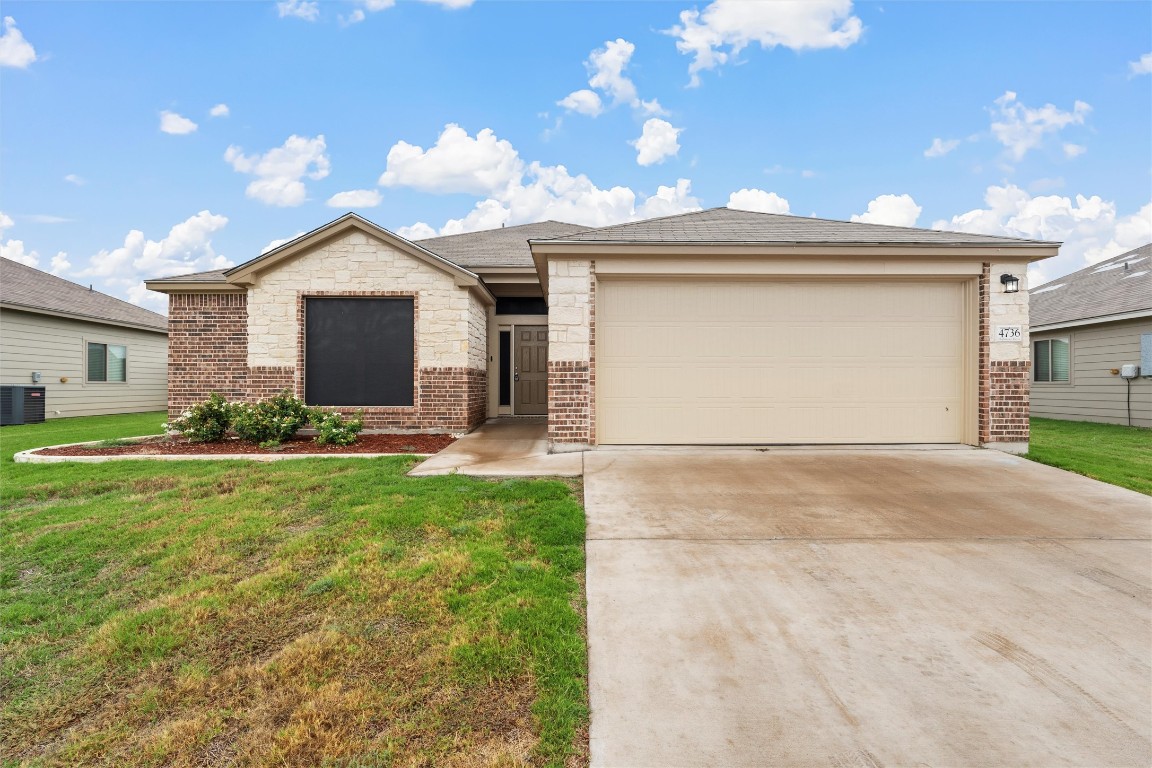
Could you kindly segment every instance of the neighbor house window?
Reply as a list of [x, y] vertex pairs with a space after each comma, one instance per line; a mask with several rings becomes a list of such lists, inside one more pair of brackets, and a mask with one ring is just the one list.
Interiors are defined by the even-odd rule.
[[1069, 382], [1069, 342], [1065, 339], [1048, 339], [1034, 342], [1034, 380], [1038, 382]]
[[126, 382], [126, 366], [127, 346], [88, 342], [87, 347], [87, 382]]

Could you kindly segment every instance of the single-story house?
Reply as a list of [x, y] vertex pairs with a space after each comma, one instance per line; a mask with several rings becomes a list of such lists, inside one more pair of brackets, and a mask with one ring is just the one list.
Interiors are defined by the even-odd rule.
[[[1043, 417], [1152, 427], [1152, 244], [1148, 244], [1045, 284], [1032, 291], [1032, 338], [1033, 350], [1032, 415]], [[1123, 366], [1138, 366], [1138, 371], [1125, 370]]]
[[151, 280], [147, 287], [170, 295], [170, 413], [217, 392], [232, 398], [259, 398], [288, 387], [311, 404], [363, 410], [370, 429], [467, 430], [498, 415], [547, 415], [551, 446], [556, 452], [612, 444], [797, 444], [955, 443], [1024, 450], [1028, 439], [1029, 359], [1027, 265], [1057, 253], [1058, 243], [804, 218], [719, 208], [596, 229], [546, 222], [412, 242], [351, 213], [232, 269]]
[[167, 321], [165, 316], [11, 260], [0, 258], [0, 384], [45, 387], [44, 415], [48, 418], [113, 414], [164, 410], [167, 399]]

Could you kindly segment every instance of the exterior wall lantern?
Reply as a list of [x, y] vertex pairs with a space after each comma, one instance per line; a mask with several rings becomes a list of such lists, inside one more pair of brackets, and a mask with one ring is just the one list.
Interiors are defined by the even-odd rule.
[[1019, 277], [1006, 273], [1000, 276], [1000, 281], [1004, 288], [1004, 293], [1015, 293], [1019, 291]]

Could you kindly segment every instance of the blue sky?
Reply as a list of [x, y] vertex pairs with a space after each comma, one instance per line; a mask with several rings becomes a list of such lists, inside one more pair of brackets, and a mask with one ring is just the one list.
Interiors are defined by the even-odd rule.
[[1038, 266], [1032, 280], [1051, 279], [1152, 240], [1152, 2], [1038, 2], [711, 2], [395, 2], [24, 2], [9, 0], [0, 12], [0, 251], [5, 255], [161, 311], [165, 297], [145, 291], [142, 279], [241, 263], [281, 240], [314, 228], [350, 210], [411, 238], [554, 218], [593, 226], [723, 204], [772, 212], [1064, 240], [1061, 256]]

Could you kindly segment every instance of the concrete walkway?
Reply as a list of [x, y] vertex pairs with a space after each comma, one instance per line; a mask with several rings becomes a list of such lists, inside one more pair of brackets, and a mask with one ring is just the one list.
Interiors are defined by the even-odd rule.
[[409, 474], [416, 477], [452, 474], [461, 474], [475, 476], [580, 476], [583, 470], [583, 453], [548, 454], [546, 419], [518, 417], [491, 420], [417, 466]]
[[1152, 502], [1145, 496], [994, 451], [816, 451], [600, 451], [585, 453], [592, 766], [649, 766], [1146, 766], [1152, 763]]

